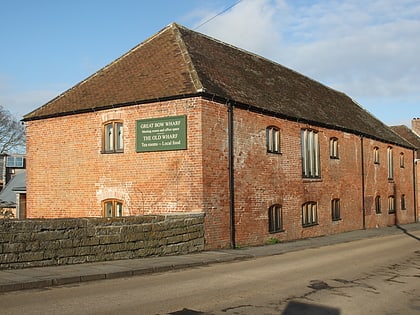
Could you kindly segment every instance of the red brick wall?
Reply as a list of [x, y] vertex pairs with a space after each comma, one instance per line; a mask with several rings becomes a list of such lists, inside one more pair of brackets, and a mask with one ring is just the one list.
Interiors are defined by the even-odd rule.
[[[366, 228], [372, 228], [396, 224], [402, 224], [414, 221], [415, 215], [413, 173], [413, 151], [400, 147], [368, 139], [364, 139], [365, 165], [365, 196], [366, 220]], [[388, 168], [387, 153], [388, 147], [392, 147], [393, 157], [393, 165], [394, 175], [392, 180], [388, 180]], [[388, 213], [388, 196], [395, 196], [395, 214]], [[380, 196], [382, 213], [376, 215], [375, 204], [375, 196]], [[379, 148], [379, 164], [374, 164], [373, 149], [375, 146]], [[401, 210], [401, 195], [405, 195], [406, 210]], [[400, 167], [400, 154], [404, 153], [404, 167]]]
[[202, 109], [203, 119], [202, 123], [203, 165], [203, 187], [204, 209], [206, 215], [205, 220], [206, 224], [205, 235], [207, 246], [215, 248], [219, 248], [228, 247], [230, 243], [230, 215], [229, 190], [228, 137], [228, 114], [226, 105], [203, 100], [202, 105]]
[[[271, 237], [280, 240], [288, 240], [334, 233], [362, 228], [361, 191], [361, 168], [359, 162], [360, 146], [358, 137], [337, 131], [329, 130], [309, 125], [297, 123], [240, 110], [235, 110], [235, 188], [237, 233], [237, 244], [250, 245], [267, 242]], [[301, 161], [301, 128], [308, 128], [318, 131], [320, 146], [321, 168], [321, 179], [303, 179]], [[274, 204], [281, 204], [283, 212], [283, 232], [268, 234], [268, 208]], [[280, 129], [281, 137], [281, 154], [266, 153], [266, 130], [267, 126], [275, 126]], [[302, 204], [311, 201], [318, 202], [318, 225], [302, 228]], [[342, 220], [332, 222], [330, 205], [333, 198], [340, 198]], [[338, 137], [340, 159], [335, 160], [330, 159], [329, 148], [329, 141], [331, 137]]]
[[[27, 122], [27, 217], [93, 217], [102, 216], [101, 201], [110, 198], [122, 199], [124, 215], [157, 213], [202, 211], [203, 205], [201, 135], [201, 111], [196, 99], [191, 99], [120, 108], [116, 109]], [[187, 140], [188, 150], [136, 153], [135, 142], [135, 124], [138, 119], [170, 116], [187, 115]], [[101, 153], [102, 143], [102, 123], [113, 119], [121, 119], [124, 124], [124, 153], [108, 154]]]
[[[115, 198], [123, 201], [124, 215], [177, 212], [205, 212], [205, 236], [207, 249], [228, 247], [230, 242], [228, 135], [228, 114], [226, 105], [198, 98], [155, 103], [27, 122], [27, 217], [102, 217], [102, 199]], [[387, 181], [386, 144], [351, 134], [266, 116], [234, 108], [234, 155], [236, 244], [240, 246], [263, 244], [273, 238], [282, 241], [323, 235], [363, 228], [362, 185], [362, 146], [363, 142], [366, 222], [368, 228], [397, 223], [405, 223], [414, 221], [414, 203], [412, 151], [394, 146], [394, 181]], [[188, 150], [135, 153], [135, 120], [187, 114], [187, 132]], [[309, 128], [318, 131], [320, 147], [321, 179], [303, 179], [301, 163], [301, 128]], [[124, 153], [102, 154], [102, 123], [115, 118], [124, 122]], [[268, 233], [268, 208], [274, 204], [282, 205], [284, 231], [272, 234]], [[266, 153], [266, 126], [277, 126], [281, 133], [281, 154]], [[310, 227], [302, 227], [302, 204], [309, 201], [318, 202], [318, 224]], [[331, 201], [339, 197], [341, 205], [341, 221], [331, 221]], [[339, 146], [339, 159], [329, 159], [329, 141], [331, 137], [337, 137]], [[387, 212], [387, 199], [390, 194], [396, 195], [396, 215]], [[382, 214], [376, 215], [373, 200], [376, 193], [382, 196]], [[379, 146], [381, 163], [377, 165], [373, 163], [373, 146]], [[406, 157], [404, 170], [399, 168], [399, 155], [402, 151]], [[400, 198], [403, 193], [406, 197], [407, 210], [400, 210]]]
[[[284, 120], [257, 114], [244, 110], [234, 109], [235, 130], [235, 185], [236, 239], [237, 245], [254, 245], [264, 243], [273, 238], [281, 241], [336, 233], [363, 228], [362, 177], [362, 141], [360, 137], [352, 134]], [[370, 199], [376, 192], [382, 195], [382, 214], [377, 215], [368, 201], [365, 206], [367, 214], [365, 223], [367, 228], [392, 224], [413, 222], [414, 218], [412, 151], [394, 145], [394, 181], [388, 181], [386, 157], [386, 150], [389, 145], [376, 141], [363, 139], [363, 151], [365, 163], [365, 201]], [[303, 127], [318, 131], [320, 148], [321, 172], [321, 179], [302, 179], [301, 144], [300, 134]], [[268, 208], [274, 204], [280, 204], [284, 213], [283, 232], [268, 234]], [[302, 204], [309, 201], [318, 202], [318, 226], [302, 227], [301, 210]], [[281, 134], [281, 154], [266, 153], [266, 129], [269, 125], [279, 127]], [[339, 198], [341, 207], [341, 220], [333, 221], [331, 217], [331, 201], [335, 198]], [[339, 146], [339, 159], [331, 159], [329, 151], [329, 139], [336, 136]], [[396, 214], [388, 214], [387, 201], [389, 195], [396, 195]], [[373, 163], [373, 146], [380, 147], [382, 164], [377, 165]], [[405, 154], [405, 168], [399, 168], [399, 156], [401, 152]], [[401, 194], [405, 194], [406, 210], [400, 210]]]

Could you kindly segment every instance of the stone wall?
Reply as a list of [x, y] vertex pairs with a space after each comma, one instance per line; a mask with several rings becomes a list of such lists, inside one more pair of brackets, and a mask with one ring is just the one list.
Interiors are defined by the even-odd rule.
[[123, 259], [143, 258], [141, 257], [185, 254], [204, 250], [204, 214], [200, 213], [190, 214], [150, 215], [107, 219], [103, 218], [40, 219], [22, 220], [0, 220], [0, 269], [5, 269], [72, 264]]

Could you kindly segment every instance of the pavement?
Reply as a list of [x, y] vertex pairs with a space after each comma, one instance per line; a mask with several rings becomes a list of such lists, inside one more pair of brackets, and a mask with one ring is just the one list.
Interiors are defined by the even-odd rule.
[[184, 255], [142, 258], [70, 265], [41, 267], [18, 269], [0, 270], [0, 293], [21, 290], [43, 288], [84, 282], [89, 281], [111, 279], [182, 269], [219, 263], [253, 259], [266, 256], [279, 255], [284, 253], [354, 241], [368, 238], [392, 235], [405, 235], [420, 241], [420, 222], [408, 224], [375, 229], [359, 230], [332, 235], [261, 246], [236, 249], [228, 249], [212, 251], [206, 251]]

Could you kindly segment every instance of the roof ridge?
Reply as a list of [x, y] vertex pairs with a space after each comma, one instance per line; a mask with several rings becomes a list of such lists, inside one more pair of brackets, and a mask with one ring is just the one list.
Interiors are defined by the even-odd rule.
[[189, 72], [191, 80], [197, 92], [204, 92], [205, 90], [197, 71], [195, 66], [190, 55], [190, 53], [185, 43], [182, 35], [180, 31], [179, 30], [180, 28], [185, 30], [190, 31], [189, 29], [178, 24], [174, 22], [169, 25], [173, 30], [177, 39], [177, 43], [182, 53], [182, 56], [185, 62], [188, 66], [190, 71]]

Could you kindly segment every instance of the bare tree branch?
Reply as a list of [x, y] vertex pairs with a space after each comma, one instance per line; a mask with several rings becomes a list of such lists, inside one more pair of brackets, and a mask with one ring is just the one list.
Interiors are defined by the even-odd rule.
[[25, 146], [26, 142], [25, 133], [25, 128], [17, 118], [12, 115], [9, 111], [5, 109], [0, 104], [0, 154], [9, 153], [21, 153], [25, 152]]

